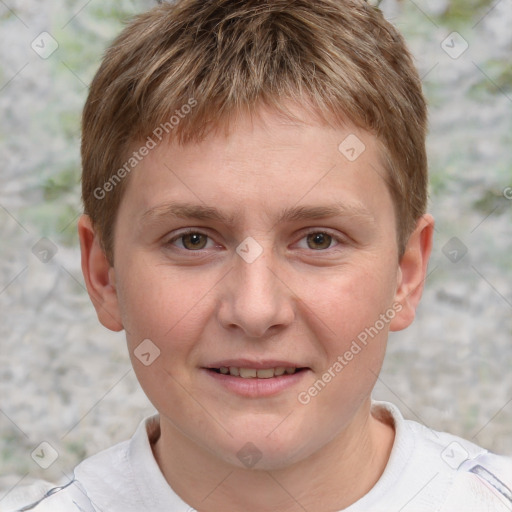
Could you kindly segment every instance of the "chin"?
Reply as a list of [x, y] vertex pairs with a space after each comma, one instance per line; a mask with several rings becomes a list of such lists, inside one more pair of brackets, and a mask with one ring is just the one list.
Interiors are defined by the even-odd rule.
[[268, 424], [259, 425], [263, 428], [254, 428], [244, 431], [244, 437], [228, 440], [229, 446], [225, 446], [222, 453], [218, 453], [218, 444], [215, 451], [230, 464], [242, 469], [271, 471], [287, 468], [312, 454], [315, 449], [306, 440], [300, 430], [292, 436], [289, 428], [277, 435], [275, 430], [277, 423], [272, 421], [272, 425], [269, 429]]

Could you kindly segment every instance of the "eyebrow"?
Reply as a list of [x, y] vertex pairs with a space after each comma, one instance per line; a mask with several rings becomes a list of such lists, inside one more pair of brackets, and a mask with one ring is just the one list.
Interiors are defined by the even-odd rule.
[[[171, 202], [161, 205], [159, 205], [148, 210], [143, 214], [141, 219], [142, 223], [163, 221], [169, 217], [194, 220], [209, 220], [216, 221], [229, 225], [235, 224], [236, 219], [241, 217], [241, 213], [237, 212], [227, 215], [214, 207], [189, 203], [177, 202]], [[359, 218], [361, 221], [373, 223], [375, 220], [374, 216], [360, 203], [352, 204], [336, 203], [332, 204], [319, 206], [297, 206], [284, 208], [278, 215], [275, 221], [276, 224], [303, 220], [318, 219], [337, 217], [351, 217]]]

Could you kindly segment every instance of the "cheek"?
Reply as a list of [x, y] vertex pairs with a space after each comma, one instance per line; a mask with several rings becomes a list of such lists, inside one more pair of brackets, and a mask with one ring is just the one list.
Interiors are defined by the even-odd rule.
[[[184, 390], [194, 388], [185, 363], [195, 349], [210, 312], [209, 291], [217, 280], [211, 282], [206, 276], [202, 279], [192, 273], [178, 272], [168, 266], [160, 265], [145, 266], [133, 264], [124, 276], [120, 302], [130, 357], [138, 380], [149, 399], [158, 410], [181, 410], [189, 406], [190, 397]], [[147, 352], [149, 361], [142, 358]]]
[[337, 270], [319, 279], [301, 279], [302, 284], [297, 294], [304, 302], [315, 316], [325, 324], [325, 329], [336, 341], [337, 348], [341, 349], [346, 342], [356, 337], [362, 330], [375, 324], [381, 315], [392, 307], [393, 299], [396, 286], [396, 279], [393, 273], [392, 266], [387, 269], [375, 262], [366, 266], [348, 268], [343, 270]]
[[202, 324], [200, 319], [204, 314], [208, 303], [207, 298], [208, 292], [214, 285], [215, 280], [203, 275], [201, 279], [193, 273], [179, 272], [163, 265], [143, 266], [133, 265], [123, 277], [124, 288], [119, 290], [121, 313], [126, 330], [130, 347], [148, 337], [160, 346], [164, 343], [173, 345], [174, 350], [179, 349], [181, 344], [185, 345], [194, 334], [194, 330], [200, 329]]
[[[338, 270], [320, 281], [316, 280], [314, 286], [303, 285], [302, 291], [305, 303], [304, 314], [309, 310], [309, 324], [316, 340], [316, 350], [323, 353], [319, 367], [311, 379], [302, 396], [303, 403], [311, 401], [312, 410], [318, 408], [323, 411], [325, 407], [336, 416], [336, 408], [332, 408], [332, 403], [343, 403], [346, 410], [354, 412], [364, 398], [371, 393], [384, 358], [389, 326], [396, 311], [392, 308], [395, 285], [392, 269], [393, 265], [385, 265], [374, 260], [370, 265], [354, 267], [342, 272]], [[344, 419], [340, 416], [334, 421], [343, 423]]]
[[[380, 280], [373, 271], [371, 276], [354, 271], [350, 276], [346, 275], [327, 280], [323, 287], [317, 286], [310, 290], [307, 301], [310, 311], [309, 318], [317, 343], [317, 347], [323, 354], [320, 366], [302, 390], [298, 400], [312, 416], [329, 417], [332, 428], [325, 432], [326, 435], [344, 427], [360, 406], [363, 400], [370, 396], [384, 359], [389, 326], [395, 312], [392, 306], [393, 294], [393, 279], [387, 278]], [[342, 409], [332, 404], [343, 404]]]

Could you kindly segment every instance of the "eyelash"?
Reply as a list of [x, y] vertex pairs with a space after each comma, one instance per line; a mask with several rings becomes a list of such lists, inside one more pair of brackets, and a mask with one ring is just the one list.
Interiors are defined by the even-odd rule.
[[[191, 228], [181, 232], [170, 239], [166, 243], [166, 245], [172, 246], [175, 241], [179, 240], [185, 236], [192, 234], [201, 235], [211, 240], [211, 237], [206, 233], [199, 230]], [[309, 235], [314, 234], [325, 234], [331, 237], [333, 241], [337, 241], [339, 245], [343, 245], [347, 243], [346, 239], [340, 236], [336, 235], [326, 230], [315, 229], [304, 233], [300, 240], [302, 240]], [[199, 253], [199, 254], [208, 249], [189, 250], [189, 249], [177, 247], [181, 251], [189, 253]], [[337, 246], [321, 249], [318, 250], [310, 249], [310, 251], [318, 253], [334, 250]]]

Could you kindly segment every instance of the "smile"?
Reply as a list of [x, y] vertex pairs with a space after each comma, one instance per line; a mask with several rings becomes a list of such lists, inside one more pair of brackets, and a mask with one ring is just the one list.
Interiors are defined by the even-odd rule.
[[304, 380], [307, 376], [310, 369], [305, 367], [291, 366], [263, 366], [263, 364], [259, 367], [226, 365], [221, 365], [202, 368], [203, 375], [207, 376], [206, 389], [216, 394], [218, 388], [233, 394], [247, 398], [261, 398], [274, 396], [286, 391], [294, 389], [296, 391], [305, 388]]
[[229, 375], [246, 379], [267, 379], [281, 376], [285, 374], [291, 375], [303, 369], [301, 368], [287, 367], [279, 366], [281, 367], [259, 369], [253, 368], [247, 368], [232, 366], [226, 367], [224, 366], [219, 368], [211, 368], [211, 370], [217, 373], [225, 375]]

